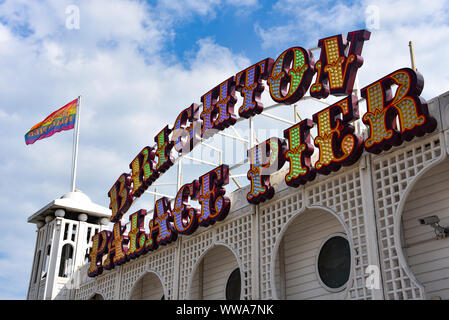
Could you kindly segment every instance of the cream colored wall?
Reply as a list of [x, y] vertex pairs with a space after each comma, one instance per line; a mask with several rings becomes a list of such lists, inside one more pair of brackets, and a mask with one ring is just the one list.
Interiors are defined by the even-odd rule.
[[[278, 298], [283, 299], [343, 299], [345, 290], [337, 293], [331, 292], [324, 288], [319, 282], [316, 270], [316, 262], [320, 247], [327, 237], [335, 233], [344, 233], [344, 229], [338, 219], [328, 212], [319, 210], [311, 210], [303, 213], [295, 218], [289, 226], [284, 234], [282, 243], [279, 247], [276, 264], [276, 272], [275, 279]], [[281, 269], [285, 270], [282, 277]]]
[[136, 284], [132, 291], [131, 295], [130, 300], [160, 300], [163, 295], [163, 290], [162, 285], [158, 277], [153, 273], [148, 273], [142, 277]]
[[227, 248], [223, 246], [215, 246], [207, 252], [194, 272], [190, 293], [190, 299], [219, 300], [225, 299], [225, 291], [228, 278], [231, 272], [239, 266], [233, 253]]
[[420, 224], [418, 219], [428, 216], [437, 215], [440, 219], [440, 225], [445, 226], [449, 226], [449, 161], [447, 160], [433, 168], [417, 181], [407, 199], [402, 216], [403, 230], [403, 240], [404, 252], [410, 268], [415, 277], [424, 287], [426, 292], [427, 298], [438, 297], [445, 299], [449, 299], [449, 238], [437, 240], [433, 229], [429, 226]]

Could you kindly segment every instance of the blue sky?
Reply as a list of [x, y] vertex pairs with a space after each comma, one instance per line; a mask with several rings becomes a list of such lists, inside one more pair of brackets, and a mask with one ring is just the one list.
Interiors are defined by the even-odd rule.
[[[127, 171], [129, 162], [145, 146], [153, 143], [153, 138], [167, 123], [171, 126], [179, 112], [193, 102], [200, 103], [200, 97], [220, 82], [244, 68], [267, 57], [275, 58], [284, 50], [292, 46], [315, 47], [319, 38], [369, 27], [373, 34], [362, 50], [365, 62], [359, 73], [360, 86], [365, 86], [398, 68], [410, 66], [408, 41], [414, 40], [417, 68], [425, 77], [423, 97], [430, 98], [449, 90], [449, 63], [445, 58], [449, 50], [449, 4], [445, 1], [417, 1], [411, 6], [409, 1], [367, 0], [354, 1], [244, 0], [133, 1], [129, 0], [49, 0], [45, 1], [3, 0], [0, 4], [0, 148], [0, 216], [3, 221], [0, 225], [0, 299], [25, 299], [30, 275], [36, 232], [35, 226], [27, 223], [26, 218], [51, 201], [69, 192], [72, 132], [63, 132], [29, 146], [25, 146], [24, 133], [50, 113], [81, 94], [83, 98], [77, 187], [98, 204], [108, 206], [107, 192], [120, 173]], [[67, 8], [74, 4], [80, 12], [79, 29], [66, 28]], [[208, 167], [196, 165], [185, 177], [185, 182], [206, 172]], [[309, 116], [322, 106], [303, 104], [300, 110], [303, 116]], [[138, 208], [152, 209], [153, 197], [139, 199]], [[171, 169], [162, 180], [169, 181], [174, 175]], [[261, 129], [272, 127], [270, 123], [259, 121]], [[265, 95], [262, 100], [268, 105], [273, 102]], [[247, 185], [247, 180], [243, 177], [240, 182]], [[174, 193], [161, 188], [160, 192]]]
[[[201, 39], [210, 38], [220, 45], [230, 49], [237, 54], [243, 54], [252, 61], [258, 61], [268, 56], [273, 55], [286, 48], [300, 44], [304, 46], [315, 46], [319, 37], [328, 35], [325, 30], [331, 30], [335, 33], [346, 33], [349, 29], [354, 30], [363, 28], [365, 17], [363, 12], [357, 12], [350, 20], [339, 26], [329, 27], [319, 25], [325, 21], [315, 20], [302, 22], [297, 17], [307, 17], [298, 11], [305, 11], [308, 7], [316, 13], [322, 11], [326, 13], [330, 11], [337, 5], [348, 9], [355, 6], [354, 1], [339, 2], [335, 1], [305, 1], [301, 2], [287, 1], [249, 0], [251, 1], [241, 1], [240, 5], [232, 5], [235, 1], [209, 1], [211, 10], [202, 14], [190, 15], [186, 14], [182, 19], [177, 19], [174, 31], [175, 35], [166, 43], [166, 49], [180, 59], [189, 57], [196, 48], [196, 42]], [[267, 43], [260, 33], [278, 28], [284, 28], [287, 24], [290, 28], [294, 23], [296, 32], [295, 37], [289, 37], [282, 41], [275, 43]], [[148, 1], [150, 11], [156, 10], [161, 5], [154, 1]], [[309, 34], [312, 29], [314, 34]]]

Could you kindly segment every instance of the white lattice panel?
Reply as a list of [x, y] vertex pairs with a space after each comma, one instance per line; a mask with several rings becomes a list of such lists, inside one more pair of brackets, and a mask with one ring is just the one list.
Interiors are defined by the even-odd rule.
[[354, 247], [354, 263], [353, 281], [348, 291], [348, 298], [355, 299], [371, 299], [371, 293], [365, 287], [365, 276], [364, 271], [368, 264], [368, 258], [361, 192], [359, 172], [357, 166], [348, 171], [328, 177], [321, 182], [307, 185], [305, 189], [300, 188], [277, 201], [261, 207], [260, 225], [261, 229], [261, 287], [262, 299], [273, 299], [273, 290], [271, 282], [272, 277], [271, 273], [273, 269], [272, 263], [274, 246], [283, 228], [293, 215], [297, 214], [303, 205], [303, 198], [307, 199], [306, 206], [321, 206], [329, 208], [338, 214], [345, 223]]
[[115, 298], [114, 296], [117, 288], [116, 289], [117, 277], [118, 277], [120, 273], [118, 269], [111, 272], [106, 273], [102, 276], [97, 279], [96, 282], [97, 282], [96, 291], [97, 292], [102, 294], [105, 300], [111, 300]]
[[179, 299], [188, 299], [189, 295], [189, 285], [194, 265], [206, 250], [212, 245], [213, 241], [213, 230], [209, 230], [198, 235], [194, 235], [187, 237], [182, 237], [182, 250], [180, 264], [181, 264], [180, 275], [180, 294]]
[[193, 268], [200, 260], [205, 251], [209, 249], [215, 243], [228, 245], [236, 253], [242, 272], [242, 287], [243, 295], [241, 299], [252, 299], [251, 284], [252, 275], [251, 260], [251, 212], [245, 214], [233, 219], [235, 213], [231, 213], [224, 222], [218, 222], [212, 227], [196, 236], [191, 236], [183, 237], [182, 242], [181, 270], [180, 289], [180, 299], [189, 299], [189, 285], [194, 272]]
[[408, 185], [419, 172], [439, 159], [442, 154], [440, 135], [436, 135], [421, 141], [417, 141], [409, 145], [394, 152], [373, 159], [373, 175], [376, 205], [376, 216], [378, 232], [380, 255], [381, 255], [385, 297], [387, 299], [420, 299], [424, 298], [424, 293], [421, 287], [410, 278], [405, 269], [400, 263], [397, 250], [401, 250], [401, 243], [395, 243], [395, 223], [400, 223], [400, 221], [395, 221], [395, 217], [400, 200], [404, 197], [404, 192]]
[[162, 286], [167, 294], [166, 299], [170, 300], [174, 298], [173, 294], [175, 267], [175, 246], [173, 245], [167, 248], [160, 248], [139, 258], [132, 262], [129, 262], [122, 267], [122, 276], [120, 292], [120, 300], [128, 299], [134, 286], [137, 282], [146, 272], [151, 271], [156, 272], [161, 278]]
[[[84, 300], [90, 299], [94, 294], [98, 293], [102, 295], [105, 300], [113, 300], [117, 288], [116, 287], [117, 277], [119, 277], [120, 273], [118, 269], [105, 273], [94, 280], [83, 284], [80, 288], [76, 290], [75, 299]], [[87, 268], [85, 271], [87, 272]]]
[[[90, 280], [92, 281], [83, 282], [81, 286], [76, 290], [75, 297], [76, 300], [86, 300], [88, 299], [96, 293], [97, 284], [95, 280]], [[87, 268], [82, 267], [80, 272], [83, 272], [87, 273]]]
[[350, 283], [347, 294], [347, 298], [352, 299], [371, 299], [371, 291], [365, 287], [365, 270], [368, 266], [368, 256], [366, 238], [366, 225], [363, 210], [361, 185], [358, 164], [355, 167], [348, 171], [335, 176], [331, 179], [327, 179], [313, 186], [306, 188], [307, 200], [307, 206], [314, 206], [319, 205], [331, 209], [342, 218], [348, 231], [348, 238], [352, 239], [354, 259], [354, 266], [352, 278], [352, 283]]
[[252, 275], [251, 260], [251, 214], [247, 214], [243, 216], [226, 223], [220, 224], [217, 229], [216, 236], [216, 241], [220, 243], [224, 243], [230, 246], [237, 253], [242, 275], [242, 283], [243, 295], [240, 299], [248, 300], [252, 299], [251, 284]]
[[261, 299], [272, 299], [273, 295], [271, 281], [272, 259], [274, 246], [279, 235], [283, 227], [292, 216], [298, 212], [302, 204], [302, 189], [296, 189], [294, 193], [290, 193], [286, 196], [278, 200], [265, 205], [261, 205], [260, 210], [260, 265], [261, 272], [260, 277], [261, 295]]

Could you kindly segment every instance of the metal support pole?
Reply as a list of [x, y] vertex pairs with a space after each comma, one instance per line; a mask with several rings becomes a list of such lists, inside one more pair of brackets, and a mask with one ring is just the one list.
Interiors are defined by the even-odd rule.
[[78, 154], [79, 129], [80, 127], [80, 108], [81, 96], [78, 97], [77, 106], [76, 123], [74, 137], [73, 155], [72, 162], [72, 170], [71, 191], [73, 192], [75, 191], [76, 181], [77, 162]]
[[305, 96], [300, 100], [312, 100], [323, 104], [329, 106], [332, 104], [327, 102], [326, 102], [319, 99], [315, 98], [311, 96]]
[[177, 178], [177, 188], [176, 192], [181, 188], [182, 184], [182, 158], [180, 158], [177, 165], [178, 165]]
[[[253, 211], [251, 217], [251, 225], [253, 237], [251, 238], [252, 258], [252, 280], [251, 278], [252, 286], [252, 290], [251, 294], [253, 299], [260, 299], [260, 290], [259, 286], [260, 280], [260, 259], [259, 236], [259, 205], [252, 205]], [[252, 116], [249, 120], [249, 150], [254, 146], [254, 124]]]
[[249, 120], [249, 148], [250, 150], [253, 146], [254, 142], [254, 131], [253, 133], [254, 121], [252, 117]]
[[294, 111], [294, 119], [295, 125], [298, 121], [298, 117], [299, 115], [297, 109], [297, 105], [295, 104], [293, 105]]
[[276, 120], [292, 125], [296, 124], [295, 123], [295, 122], [285, 119], [281, 117], [276, 116], [268, 113], [262, 113], [259, 115], [263, 116]]
[[414, 52], [413, 42], [411, 41], [409, 41], [410, 58], [411, 60], [411, 66], [414, 71], [417, 71], [415, 63], [415, 59]]
[[200, 159], [188, 156], [183, 156], [183, 158], [197, 162], [203, 164], [209, 165], [215, 167], [219, 165], [220, 164], [214, 163]]
[[[177, 243], [176, 242], [175, 252], [176, 256], [175, 257], [175, 286], [173, 294], [175, 299], [179, 299], [180, 289], [179, 291], [180, 283], [181, 264], [182, 250], [182, 237], [179, 237]], [[178, 192], [182, 185], [182, 157], [180, 157], [178, 162], [177, 179], [177, 190], [174, 192], [176, 193]]]
[[225, 137], [231, 138], [235, 140], [238, 140], [244, 143], [248, 143], [248, 140], [241, 138], [237, 136], [232, 136], [234, 135], [227, 134], [223, 132], [219, 132], [216, 134], [218, 134]]
[[166, 197], [170, 199], [174, 199], [176, 197], [169, 195], [157, 192], [157, 190], [155, 187], [155, 191], [146, 190], [144, 193], [152, 194], [154, 195], [154, 199], [155, 203], [157, 200], [157, 196], [159, 196]]

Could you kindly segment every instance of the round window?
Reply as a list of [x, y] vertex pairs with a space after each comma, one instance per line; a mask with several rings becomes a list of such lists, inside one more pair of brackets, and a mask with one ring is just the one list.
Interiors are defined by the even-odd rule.
[[317, 267], [318, 275], [321, 282], [329, 291], [337, 291], [342, 290], [348, 281], [350, 275], [351, 263], [351, 255], [349, 243], [345, 236], [342, 234], [334, 235], [327, 239], [322, 245], [318, 256]]
[[241, 287], [241, 281], [240, 268], [235, 268], [237, 269], [233, 270], [228, 279], [226, 286], [226, 300], [238, 300], [240, 299]]

